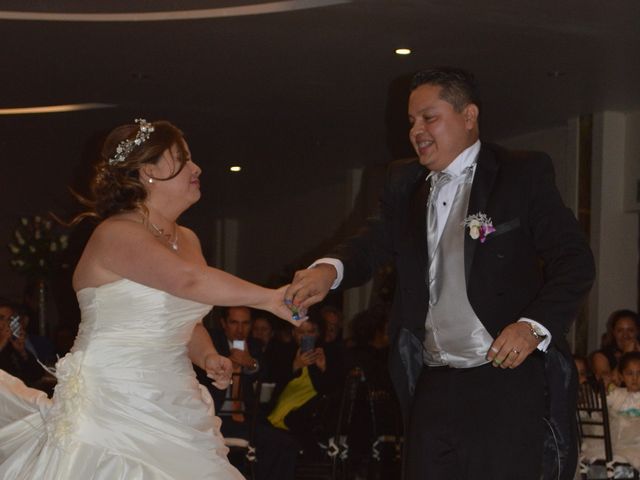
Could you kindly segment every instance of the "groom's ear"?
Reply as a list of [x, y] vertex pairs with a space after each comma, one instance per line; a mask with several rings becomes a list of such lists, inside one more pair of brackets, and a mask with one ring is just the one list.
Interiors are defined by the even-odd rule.
[[462, 113], [465, 121], [465, 127], [470, 130], [477, 126], [477, 124], [479, 113], [479, 109], [477, 105], [473, 103], [468, 103], [464, 108]]

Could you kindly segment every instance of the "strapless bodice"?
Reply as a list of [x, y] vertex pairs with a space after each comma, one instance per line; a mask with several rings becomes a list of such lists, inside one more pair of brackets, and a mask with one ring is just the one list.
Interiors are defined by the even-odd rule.
[[[212, 307], [175, 296], [124, 278], [98, 287], [80, 289], [77, 294], [82, 319], [72, 351], [84, 351], [85, 360], [92, 358], [94, 353], [100, 352], [99, 361], [113, 367], [124, 361], [127, 368], [153, 368], [156, 372], [163, 367], [173, 371], [178, 359], [186, 360], [186, 349], [195, 325]], [[134, 353], [135, 357], [130, 357], [129, 353]], [[150, 366], [151, 356], [154, 364]]]

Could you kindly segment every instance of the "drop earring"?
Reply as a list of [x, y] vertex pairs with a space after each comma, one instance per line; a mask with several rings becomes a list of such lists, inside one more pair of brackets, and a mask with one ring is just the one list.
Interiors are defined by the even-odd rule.
[[148, 183], [152, 184], [153, 183], [153, 179], [151, 178], [149, 178], [148, 181]]

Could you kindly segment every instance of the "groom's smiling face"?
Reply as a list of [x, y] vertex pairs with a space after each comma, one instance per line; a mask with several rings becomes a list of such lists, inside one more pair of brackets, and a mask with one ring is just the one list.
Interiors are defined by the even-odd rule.
[[442, 171], [464, 150], [473, 144], [478, 138], [478, 127], [477, 123], [478, 107], [470, 102], [458, 112], [451, 103], [441, 98], [442, 87], [436, 85], [424, 84], [417, 87], [410, 95], [408, 113], [411, 127], [409, 136], [421, 164], [431, 170]]

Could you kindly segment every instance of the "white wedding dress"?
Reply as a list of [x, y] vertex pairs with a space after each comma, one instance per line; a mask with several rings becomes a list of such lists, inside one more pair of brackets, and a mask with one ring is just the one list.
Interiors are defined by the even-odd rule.
[[44, 393], [27, 387], [19, 380], [0, 370], [0, 480], [153, 480], [244, 479], [229, 463], [210, 394], [197, 381], [187, 353], [187, 346], [196, 323], [210, 310], [209, 306], [180, 298], [126, 279], [122, 279], [96, 288], [84, 288], [77, 293], [83, 320], [71, 352], [57, 362], [56, 371], [58, 382], [51, 400]]

